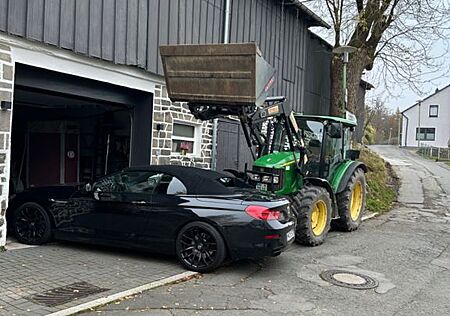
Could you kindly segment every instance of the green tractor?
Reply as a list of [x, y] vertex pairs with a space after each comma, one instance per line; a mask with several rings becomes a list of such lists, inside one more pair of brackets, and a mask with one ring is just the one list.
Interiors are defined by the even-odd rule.
[[207, 120], [232, 115], [238, 117], [254, 159], [252, 166], [243, 171], [227, 170], [261, 190], [288, 197], [292, 203], [293, 210], [297, 217], [296, 240], [304, 245], [315, 246], [323, 243], [331, 227], [345, 231], [353, 231], [359, 227], [365, 206], [366, 190], [365, 173], [367, 169], [363, 163], [358, 161], [359, 151], [350, 149], [351, 134], [356, 125], [356, 120], [327, 116], [304, 115], [294, 113], [283, 97], [266, 97], [273, 82], [274, 71], [262, 58], [256, 44], [249, 44], [193, 45], [176, 45], [160, 47], [166, 78], [168, 92], [172, 101], [187, 101], [191, 113], [198, 119]]

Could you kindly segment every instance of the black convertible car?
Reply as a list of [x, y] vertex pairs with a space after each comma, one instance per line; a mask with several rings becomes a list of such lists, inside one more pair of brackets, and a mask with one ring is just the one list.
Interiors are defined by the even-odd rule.
[[130, 168], [104, 177], [92, 185], [87, 185], [82, 188], [63, 186], [32, 188], [11, 198], [7, 214], [10, 230], [20, 242], [31, 244], [43, 244], [53, 238], [58, 239], [136, 248], [176, 255], [185, 267], [191, 270], [205, 272], [218, 268], [227, 256], [231, 260], [279, 255], [295, 238], [295, 221], [286, 199], [253, 191], [237, 178], [213, 171], [181, 166], [146, 166]]

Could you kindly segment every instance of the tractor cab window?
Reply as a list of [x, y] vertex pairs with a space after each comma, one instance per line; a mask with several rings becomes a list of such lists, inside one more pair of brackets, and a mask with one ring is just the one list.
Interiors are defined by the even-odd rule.
[[324, 154], [324, 167], [323, 176], [328, 177], [339, 163], [343, 160], [342, 154], [342, 147], [343, 143], [342, 136], [342, 129], [338, 133], [334, 132], [330, 132], [333, 127], [334, 126], [330, 124], [326, 126], [327, 131], [327, 135], [325, 143]]
[[315, 176], [319, 176], [320, 162], [322, 143], [323, 140], [324, 126], [322, 122], [311, 120], [302, 120], [298, 121], [301, 134], [307, 153], [307, 161], [305, 167], [310, 174]]

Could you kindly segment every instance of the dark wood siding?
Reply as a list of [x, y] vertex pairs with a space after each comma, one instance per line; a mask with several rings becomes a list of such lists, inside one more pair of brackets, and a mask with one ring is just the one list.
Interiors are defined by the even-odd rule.
[[157, 48], [160, 44], [193, 43], [220, 43], [222, 39], [223, 8], [225, 0], [38, 0], [0, 0], [0, 31], [10, 34], [68, 49], [90, 57], [103, 59], [119, 64], [133, 65], [161, 75], [162, 69]]
[[[20, 0], [0, 0], [0, 31], [74, 51], [80, 54], [121, 64], [136, 66], [157, 74], [162, 74], [162, 68], [157, 46], [162, 44], [191, 43], [222, 43], [225, 0]], [[257, 41], [264, 56], [277, 71], [277, 78], [273, 95], [286, 95], [294, 110], [308, 112], [324, 112], [313, 108], [313, 103], [323, 107], [323, 95], [316, 98], [317, 94], [324, 94], [326, 99], [328, 95], [326, 82], [317, 87], [318, 80], [328, 80], [321, 55], [314, 52], [320, 41], [309, 36], [307, 23], [303, 12], [294, 5], [277, 0], [231, 0], [230, 42], [242, 42]], [[321, 69], [319, 78], [315, 66]], [[310, 83], [311, 75], [315, 80]], [[305, 78], [308, 71], [308, 83]]]
[[230, 42], [241, 42], [254, 41], [258, 43], [264, 57], [277, 71], [277, 78], [273, 95], [285, 95], [293, 108], [297, 111], [303, 111], [305, 73], [307, 48], [305, 39], [308, 31], [301, 12], [292, 5], [282, 5], [282, 1], [264, 0], [248, 0], [244, 1], [232, 0]]
[[306, 80], [305, 85], [305, 91], [304, 110], [305, 114], [316, 114], [325, 115], [329, 114], [331, 95], [331, 69], [332, 47], [309, 31], [308, 35], [307, 46]]

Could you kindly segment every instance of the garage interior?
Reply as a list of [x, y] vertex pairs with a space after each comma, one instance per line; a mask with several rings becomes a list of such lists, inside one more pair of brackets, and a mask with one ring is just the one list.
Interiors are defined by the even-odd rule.
[[104, 175], [131, 166], [150, 163], [153, 95], [149, 93], [75, 76], [60, 73], [16, 63], [11, 143], [10, 195], [19, 192], [27, 188], [54, 185], [73, 185], [92, 182]]

